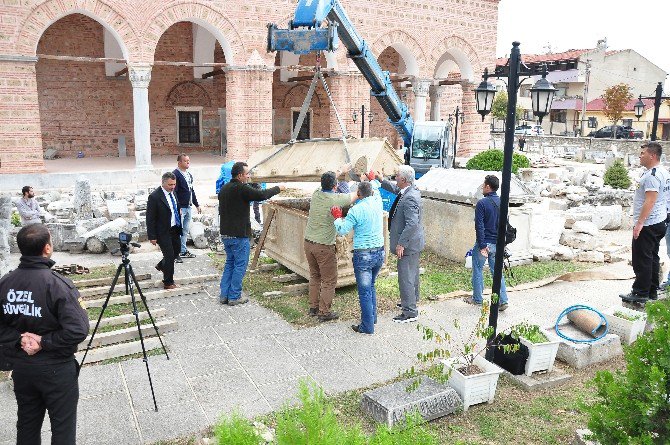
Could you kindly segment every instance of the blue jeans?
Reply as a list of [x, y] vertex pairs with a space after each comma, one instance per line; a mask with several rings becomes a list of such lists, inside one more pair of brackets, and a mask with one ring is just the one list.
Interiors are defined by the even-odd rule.
[[385, 254], [384, 247], [360, 251], [354, 249], [353, 256], [353, 266], [356, 279], [361, 309], [361, 322], [359, 326], [359, 331], [370, 334], [374, 333], [374, 325], [377, 320], [377, 305], [375, 284], [376, 278], [384, 262]]
[[[482, 255], [479, 246], [475, 245], [473, 248], [472, 263], [472, 276], [473, 300], [478, 303], [482, 303], [483, 299], [482, 295], [484, 288], [483, 271], [487, 258]], [[487, 244], [489, 250], [488, 259], [489, 268], [492, 274], [493, 274], [495, 266], [496, 244]], [[499, 304], [504, 304], [508, 303], [508, 298], [505, 285], [504, 276], [502, 276], [500, 294]]]
[[181, 245], [180, 249], [180, 253], [184, 253], [187, 251], [186, 244], [191, 222], [192, 216], [192, 207], [191, 206], [187, 207], [180, 208], [181, 215], [182, 229], [182, 234], [180, 238]]
[[250, 248], [249, 238], [222, 238], [226, 254], [226, 260], [220, 284], [220, 299], [236, 300], [241, 297], [242, 289], [242, 282], [245, 275], [249, 260]]
[[[665, 240], [666, 241], [667, 253], [668, 257], [670, 257], [670, 225], [669, 223], [666, 229]], [[670, 272], [669, 270], [668, 276], [666, 280], [666, 282], [670, 282]]]

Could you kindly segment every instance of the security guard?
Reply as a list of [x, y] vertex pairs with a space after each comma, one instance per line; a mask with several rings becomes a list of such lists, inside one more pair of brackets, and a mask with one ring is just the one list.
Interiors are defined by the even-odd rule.
[[46, 409], [51, 422], [52, 444], [65, 445], [76, 443], [76, 414], [79, 395], [78, 380], [78, 365], [74, 357], [78, 344], [85, 340], [89, 330], [89, 321], [86, 313], [79, 303], [79, 294], [72, 281], [51, 270], [55, 262], [50, 259], [52, 253], [51, 236], [46, 226], [41, 223], [22, 227], [17, 236], [17, 243], [22, 255], [17, 269], [5, 275], [0, 281], [0, 348], [13, 369], [14, 390], [18, 406], [17, 445], [32, 445], [41, 443], [41, 429]]

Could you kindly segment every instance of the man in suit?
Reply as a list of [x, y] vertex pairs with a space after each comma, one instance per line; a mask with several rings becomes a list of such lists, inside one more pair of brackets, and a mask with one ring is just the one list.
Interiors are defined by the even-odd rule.
[[177, 182], [174, 192], [180, 212], [182, 230], [180, 252], [175, 261], [181, 263], [183, 258], [194, 258], [195, 255], [187, 250], [186, 244], [192, 218], [192, 206], [194, 206], [199, 214], [201, 210], [193, 186], [193, 177], [188, 170], [190, 166], [190, 157], [183, 153], [178, 155], [177, 159], [178, 163], [178, 168], [173, 171]]
[[389, 223], [390, 251], [397, 256], [398, 278], [401, 300], [399, 306], [402, 310], [401, 314], [393, 318], [393, 322], [402, 323], [413, 322], [417, 320], [418, 314], [417, 303], [419, 299], [419, 266], [420, 254], [425, 245], [425, 241], [422, 222], [422, 211], [421, 196], [419, 190], [414, 186], [415, 172], [411, 166], [403, 165], [397, 168], [396, 177], [396, 186], [379, 175], [377, 177], [383, 189], [398, 194], [389, 212]]
[[156, 265], [156, 269], [163, 272], [164, 289], [173, 289], [177, 287], [174, 281], [174, 264], [180, 248], [181, 222], [179, 207], [173, 192], [176, 186], [176, 177], [173, 172], [163, 173], [161, 186], [148, 196], [146, 218], [148, 238], [153, 245], [158, 244], [163, 254], [162, 260]]

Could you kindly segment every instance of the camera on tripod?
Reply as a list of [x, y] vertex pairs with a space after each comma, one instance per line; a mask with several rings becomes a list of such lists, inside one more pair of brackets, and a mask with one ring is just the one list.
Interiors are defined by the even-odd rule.
[[131, 245], [135, 247], [141, 247], [141, 244], [131, 242], [132, 240], [132, 233], [120, 232], [118, 238], [122, 255], [128, 255], [130, 252], [130, 247]]

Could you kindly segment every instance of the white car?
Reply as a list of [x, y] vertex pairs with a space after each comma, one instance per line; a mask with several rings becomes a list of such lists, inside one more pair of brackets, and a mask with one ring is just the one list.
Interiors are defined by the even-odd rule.
[[534, 136], [543, 136], [544, 132], [541, 125], [520, 125], [515, 128], [515, 135]]

